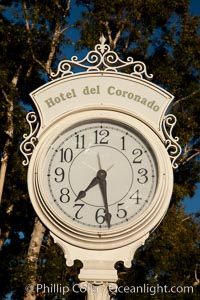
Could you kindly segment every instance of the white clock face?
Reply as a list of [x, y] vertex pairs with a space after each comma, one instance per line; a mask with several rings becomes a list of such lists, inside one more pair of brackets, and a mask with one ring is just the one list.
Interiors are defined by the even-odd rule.
[[42, 177], [42, 184], [44, 188], [44, 192], [48, 201], [47, 205], [57, 218], [74, 225], [86, 227], [93, 230], [109, 230], [116, 227], [131, 221], [149, 207], [154, 197], [156, 190], [158, 175], [156, 159], [150, 146], [144, 138], [136, 131], [132, 128], [114, 120], [110, 121], [107, 119], [93, 119], [95, 120], [81, 122], [68, 129], [61, 129], [59, 135], [57, 135], [49, 147], [43, 162]]

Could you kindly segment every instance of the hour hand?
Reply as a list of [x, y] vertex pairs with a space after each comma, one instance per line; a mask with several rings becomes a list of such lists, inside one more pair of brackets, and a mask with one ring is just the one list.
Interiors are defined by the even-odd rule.
[[77, 196], [78, 197], [74, 200], [76, 201], [85, 197], [86, 196], [86, 192], [93, 187], [99, 183], [99, 179], [98, 177], [94, 177], [90, 183], [85, 190], [81, 190]]

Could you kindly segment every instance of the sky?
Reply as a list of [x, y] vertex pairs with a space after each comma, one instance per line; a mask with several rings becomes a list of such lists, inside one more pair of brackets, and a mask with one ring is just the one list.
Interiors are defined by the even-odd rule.
[[186, 210], [186, 212], [190, 214], [191, 213], [199, 212], [200, 210], [200, 184], [198, 184], [196, 192], [194, 196], [195, 197], [190, 198], [186, 198], [184, 201], [183, 205], [185, 206]]
[[200, 15], [200, 0], [191, 0], [190, 3], [191, 3], [190, 6], [190, 10], [192, 14], [196, 15]]

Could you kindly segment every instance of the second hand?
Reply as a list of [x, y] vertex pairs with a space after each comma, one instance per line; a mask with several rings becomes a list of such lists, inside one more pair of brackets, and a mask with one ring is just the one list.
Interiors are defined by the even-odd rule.
[[[102, 166], [100, 158], [100, 154], [98, 152], [97, 154], [98, 166], [101, 171], [102, 167]], [[109, 168], [105, 169], [106, 172], [110, 171], [114, 165], [113, 163]]]

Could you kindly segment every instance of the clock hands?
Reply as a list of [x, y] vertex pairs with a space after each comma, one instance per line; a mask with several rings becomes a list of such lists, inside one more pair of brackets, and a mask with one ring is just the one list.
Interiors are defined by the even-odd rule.
[[85, 197], [88, 190], [95, 186], [95, 185], [99, 184], [103, 199], [105, 210], [105, 220], [109, 228], [110, 228], [110, 226], [111, 214], [109, 213], [107, 197], [107, 183], [105, 179], [107, 175], [107, 173], [105, 170], [101, 169], [99, 170], [98, 170], [96, 175], [92, 180], [85, 190], [81, 190], [75, 200], [76, 201]]
[[102, 170], [99, 170], [97, 174], [98, 174], [100, 180], [99, 183], [103, 199], [105, 210], [105, 220], [108, 226], [108, 228], [110, 228], [110, 224], [111, 216], [112, 216], [109, 212], [108, 206], [107, 195], [107, 183], [105, 179], [106, 175], [107, 175], [106, 171]]
[[98, 151], [97, 156], [98, 166], [100, 170], [102, 169], [100, 157], [99, 153]]

